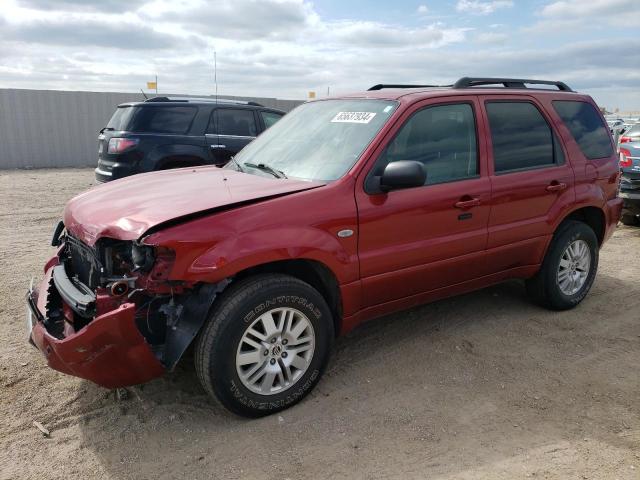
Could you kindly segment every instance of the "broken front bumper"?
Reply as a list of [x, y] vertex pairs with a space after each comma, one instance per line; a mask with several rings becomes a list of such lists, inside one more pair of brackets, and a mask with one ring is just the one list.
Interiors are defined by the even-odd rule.
[[86, 379], [108, 388], [113, 388], [143, 383], [163, 374], [165, 370], [138, 329], [135, 322], [136, 304], [126, 303], [115, 309], [97, 316], [87, 325], [78, 331], [62, 338], [58, 338], [46, 330], [46, 307], [49, 296], [58, 295], [64, 299], [69, 293], [56, 290], [61, 286], [52, 281], [54, 266], [50, 266], [38, 289], [31, 288], [27, 295], [29, 339], [44, 355], [50, 367], [64, 373]]

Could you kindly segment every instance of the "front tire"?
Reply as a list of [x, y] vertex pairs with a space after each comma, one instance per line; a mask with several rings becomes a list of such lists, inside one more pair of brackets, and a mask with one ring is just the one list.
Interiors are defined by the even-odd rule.
[[327, 364], [334, 335], [333, 320], [325, 300], [314, 288], [297, 278], [280, 274], [264, 274], [241, 280], [223, 293], [198, 337], [195, 352], [196, 371], [205, 390], [232, 412], [249, 417], [258, 417], [277, 412], [295, 404], [307, 395], [319, 380]]
[[599, 250], [598, 240], [594, 232], [587, 224], [577, 221], [567, 221], [560, 226], [554, 235], [540, 270], [534, 277], [526, 281], [527, 292], [536, 303], [553, 310], [567, 310], [575, 307], [585, 298], [593, 283], [597, 271]]

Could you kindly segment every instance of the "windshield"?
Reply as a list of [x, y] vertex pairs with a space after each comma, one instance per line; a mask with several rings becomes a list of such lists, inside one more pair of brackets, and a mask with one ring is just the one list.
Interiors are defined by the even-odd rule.
[[384, 100], [358, 99], [314, 101], [300, 106], [284, 117], [241, 151], [226, 168], [237, 168], [236, 163], [246, 172], [270, 176], [265, 170], [255, 167], [263, 165], [280, 172], [289, 177], [318, 181], [331, 181], [342, 177], [354, 164], [397, 107], [397, 102]]

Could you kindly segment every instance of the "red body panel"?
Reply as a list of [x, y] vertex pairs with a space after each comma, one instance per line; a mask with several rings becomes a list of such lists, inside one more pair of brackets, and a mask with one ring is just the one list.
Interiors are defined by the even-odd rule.
[[[63, 339], [58, 339], [47, 332], [43, 324], [38, 322], [34, 325], [31, 335], [32, 341], [45, 356], [50, 367], [62, 372], [92, 381], [107, 388], [112, 388], [143, 383], [163, 374], [165, 370], [153, 354], [144, 338], [135, 326], [135, 304], [125, 303], [116, 309], [96, 317], [89, 325]], [[37, 307], [41, 314], [45, 315], [46, 294], [51, 276], [51, 269], [49, 269], [37, 292]]]
[[128, 177], [117, 182], [111, 182], [97, 186], [88, 191], [73, 198], [67, 205], [63, 216], [66, 229], [88, 245], [93, 245], [98, 238], [107, 237], [134, 241], [150, 228], [168, 221], [207, 210], [219, 208], [228, 208], [232, 205], [316, 187], [321, 184], [288, 179], [276, 182], [261, 176], [241, 174], [232, 170], [223, 170], [213, 166], [169, 170]]
[[[401, 105], [345, 177], [327, 184], [267, 178], [209, 167], [169, 171], [133, 177], [103, 185], [73, 199], [65, 210], [65, 225], [72, 234], [91, 245], [103, 236], [124, 240], [140, 239], [146, 244], [170, 249], [176, 254], [167, 279], [189, 285], [220, 282], [248, 268], [283, 260], [310, 259], [327, 267], [339, 284], [343, 334], [365, 320], [430, 301], [484, 287], [509, 278], [528, 278], [537, 273], [555, 228], [572, 212], [587, 206], [601, 212], [606, 222], [602, 241], [610, 237], [620, 216], [622, 201], [616, 198], [618, 176], [617, 157], [588, 161], [552, 107], [553, 99], [592, 101], [588, 96], [547, 91], [506, 95], [504, 89], [480, 89], [454, 91], [449, 89], [424, 92], [369, 91], [352, 97], [396, 99]], [[365, 178], [381, 152], [410, 115], [420, 107], [453, 101], [473, 104], [478, 138], [479, 176], [467, 180], [370, 195], [364, 189]], [[32, 337], [53, 368], [109, 386], [139, 383], [161, 374], [163, 370], [134, 324], [134, 304], [126, 303], [100, 315], [85, 328], [63, 340], [54, 339], [38, 324]], [[534, 102], [562, 142], [566, 161], [564, 165], [495, 176], [490, 133], [483, 101], [507, 96]], [[468, 197], [477, 198], [479, 205], [462, 210], [453, 204]], [[567, 185], [562, 191], [547, 191], [554, 182]], [[353, 230], [353, 236], [337, 236], [342, 230]], [[42, 295], [37, 298], [40, 311], [45, 313]]]

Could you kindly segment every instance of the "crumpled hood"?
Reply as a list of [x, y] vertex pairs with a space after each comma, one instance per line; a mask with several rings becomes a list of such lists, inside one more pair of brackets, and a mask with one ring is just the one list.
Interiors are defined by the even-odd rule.
[[211, 166], [163, 171], [137, 175], [97, 186], [75, 197], [67, 203], [64, 213], [64, 223], [69, 232], [87, 244], [92, 246], [101, 236], [123, 240], [135, 240], [149, 229], [162, 223], [204, 211], [315, 188], [324, 184], [291, 179], [269, 178]]

